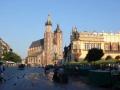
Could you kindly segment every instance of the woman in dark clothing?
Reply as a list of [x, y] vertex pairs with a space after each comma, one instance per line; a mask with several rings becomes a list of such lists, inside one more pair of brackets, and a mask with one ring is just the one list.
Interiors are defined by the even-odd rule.
[[55, 68], [53, 77], [53, 81], [56, 82], [60, 82], [58, 71], [58, 68]]
[[63, 68], [57, 68], [54, 70], [53, 81], [55, 82], [64, 83], [68, 83], [68, 78], [66, 74], [65, 73]]

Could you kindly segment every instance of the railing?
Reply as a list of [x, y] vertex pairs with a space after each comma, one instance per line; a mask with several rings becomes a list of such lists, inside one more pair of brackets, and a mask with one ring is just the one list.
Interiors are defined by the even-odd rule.
[[119, 52], [117, 49], [116, 51], [110, 50], [105, 50], [105, 53], [120, 53], [120, 49]]

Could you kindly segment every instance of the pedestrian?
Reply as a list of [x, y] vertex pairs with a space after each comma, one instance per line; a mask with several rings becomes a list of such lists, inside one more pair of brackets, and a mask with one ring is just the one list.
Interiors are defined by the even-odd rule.
[[59, 68], [58, 72], [59, 74], [60, 82], [62, 83], [66, 83], [67, 85], [68, 81], [68, 77], [64, 70], [64, 68]]
[[58, 74], [58, 69], [57, 66], [54, 70], [53, 78], [52, 78], [54, 82], [60, 82], [59, 73]]
[[4, 74], [5, 68], [2, 62], [0, 62], [0, 83], [7, 81], [4, 79]]
[[47, 75], [48, 73], [48, 67], [46, 65], [44, 68], [44, 74]]

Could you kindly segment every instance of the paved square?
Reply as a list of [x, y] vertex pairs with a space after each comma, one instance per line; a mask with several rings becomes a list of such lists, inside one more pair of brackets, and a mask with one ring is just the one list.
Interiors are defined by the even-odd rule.
[[5, 75], [6, 81], [5, 83], [1, 84], [0, 85], [0, 90], [107, 90], [107, 89], [96, 87], [91, 86], [86, 84], [86, 83], [82, 81], [78, 78], [74, 79], [70, 78], [69, 81], [69, 83], [68, 84], [64, 84], [54, 83], [52, 80], [52, 73], [50, 73], [50, 74], [46, 76], [44, 73], [44, 70], [41, 68], [27, 68], [24, 70], [19, 70], [16, 68], [7, 68], [4, 75]]

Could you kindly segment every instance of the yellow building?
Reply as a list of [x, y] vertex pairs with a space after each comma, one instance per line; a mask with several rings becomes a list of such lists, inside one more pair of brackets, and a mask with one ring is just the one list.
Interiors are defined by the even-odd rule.
[[62, 32], [58, 24], [54, 32], [52, 32], [52, 24], [50, 15], [48, 15], [47, 22], [46, 20], [45, 27], [44, 38], [41, 39], [36, 41], [33, 41], [28, 50], [27, 64], [34, 66], [44, 66], [49, 64], [53, 64], [57, 62], [56, 60], [62, 59], [63, 58], [62, 51]]
[[71, 54], [69, 55], [71, 60], [73, 59], [73, 61], [76, 57], [76, 56], [80, 58], [78, 59], [84, 59], [86, 55], [87, 54], [89, 49], [94, 48], [99, 48], [103, 50], [104, 52], [104, 57], [103, 55], [104, 60], [107, 56], [111, 56], [113, 58], [117, 58], [115, 57], [120, 56], [120, 33], [104, 33], [90, 32], [84, 31], [86, 32], [78, 32], [76, 26], [74, 29], [73, 27], [72, 33], [70, 37], [71, 45]]

